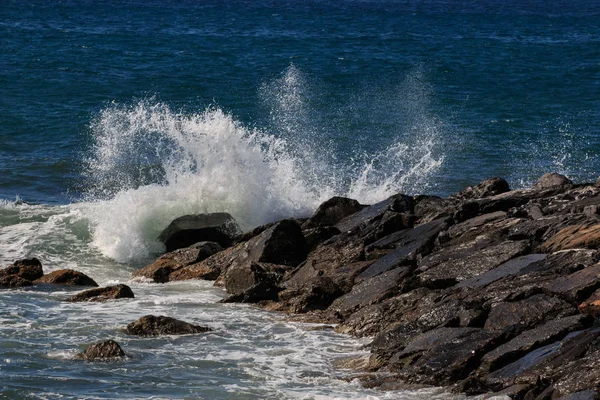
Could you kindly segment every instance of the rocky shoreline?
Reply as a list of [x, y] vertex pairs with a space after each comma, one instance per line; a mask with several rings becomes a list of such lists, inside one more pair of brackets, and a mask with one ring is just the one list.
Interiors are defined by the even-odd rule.
[[[189, 279], [213, 280], [230, 294], [223, 302], [253, 303], [266, 309], [288, 313], [293, 320], [334, 324], [336, 331], [361, 337], [372, 337], [369, 362], [348, 362], [356, 369], [364, 386], [386, 389], [413, 388], [432, 385], [450, 387], [454, 392], [470, 395], [503, 394], [516, 399], [600, 399], [600, 184], [575, 184], [559, 174], [545, 174], [531, 189], [511, 190], [505, 180], [494, 177], [448, 197], [396, 195], [369, 207], [339, 196], [326, 201], [309, 219], [288, 219], [263, 226], [242, 234], [230, 215], [223, 213], [178, 218], [160, 235], [171, 251], [132, 275], [137, 279], [147, 279], [157, 283]], [[31, 270], [38, 267], [20, 261], [0, 272], [0, 288], [43, 283], [73, 283], [73, 272], [47, 277]], [[68, 301], [106, 301], [116, 292], [131, 297], [125, 288], [93, 289], [73, 297]], [[180, 333], [204, 333], [208, 328], [187, 328]], [[169, 321], [170, 326], [179, 326], [181, 321]], [[164, 317], [151, 317], [152, 324]]]

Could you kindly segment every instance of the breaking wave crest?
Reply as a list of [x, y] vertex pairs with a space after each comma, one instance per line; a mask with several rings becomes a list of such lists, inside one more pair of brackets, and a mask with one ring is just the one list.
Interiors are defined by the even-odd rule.
[[[93, 145], [86, 163], [88, 183], [85, 211], [93, 226], [93, 243], [104, 255], [120, 262], [140, 260], [164, 250], [156, 238], [172, 219], [185, 214], [229, 211], [244, 229], [287, 217], [309, 216], [319, 203], [334, 195], [353, 197], [364, 203], [373, 203], [399, 192], [414, 193], [427, 187], [427, 183], [442, 164], [443, 157], [434, 155], [441, 133], [438, 125], [433, 118], [415, 119], [407, 134], [394, 138], [386, 148], [370, 154], [358, 148], [344, 154], [335, 154], [333, 141], [325, 138], [321, 131], [310, 124], [310, 109], [305, 100], [310, 87], [302, 73], [291, 65], [280, 77], [262, 88], [262, 95], [273, 100], [268, 102], [274, 122], [273, 127], [259, 129], [246, 126], [218, 107], [210, 107], [199, 113], [177, 112], [166, 104], [148, 98], [131, 105], [109, 104], [92, 123]], [[413, 111], [424, 114], [426, 110], [417, 108]]]

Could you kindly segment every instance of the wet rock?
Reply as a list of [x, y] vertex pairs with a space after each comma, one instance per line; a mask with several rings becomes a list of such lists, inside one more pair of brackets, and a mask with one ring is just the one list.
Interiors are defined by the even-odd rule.
[[483, 328], [494, 331], [502, 331], [510, 327], [514, 329], [517, 327], [521, 330], [530, 329], [547, 321], [575, 314], [576, 310], [574, 306], [558, 298], [542, 294], [537, 294], [523, 300], [510, 302], [500, 302], [492, 306], [487, 319]]
[[559, 277], [549, 282], [546, 286], [549, 291], [560, 294], [574, 302], [580, 302], [588, 298], [596, 289], [600, 288], [600, 264], [596, 264], [594, 265], [568, 275]]
[[303, 229], [303, 234], [309, 250], [310, 251], [314, 250], [318, 245], [327, 240], [341, 233], [336, 227], [332, 226], [321, 226], [313, 228], [307, 229]]
[[546, 173], [539, 178], [533, 186], [534, 189], [538, 190], [547, 189], [559, 186], [571, 185], [573, 182], [569, 179], [563, 175], [555, 173]]
[[203, 242], [196, 243], [189, 247], [175, 250], [165, 254], [160, 257], [153, 263], [133, 273], [131, 277], [144, 277], [152, 280], [158, 283], [168, 282], [170, 274], [182, 268], [192, 264], [198, 263], [215, 254], [224, 249], [216, 242]]
[[186, 322], [169, 317], [161, 316], [147, 315], [127, 325], [126, 330], [128, 334], [140, 336], [178, 335], [201, 333], [212, 331], [211, 328], [190, 324]]
[[198, 242], [205, 241], [209, 241], [216, 242], [223, 247], [229, 247], [232, 243], [233, 238], [240, 233], [239, 227], [231, 215], [227, 213], [213, 213], [209, 214], [186, 215], [175, 219], [163, 230], [159, 236], [159, 240], [165, 244], [167, 253], [178, 249], [188, 247]]
[[87, 290], [70, 297], [65, 301], [72, 302], [104, 302], [110, 300], [125, 298], [134, 298], [134, 294], [129, 286], [122, 284], [117, 285]]
[[484, 273], [462, 281], [456, 286], [460, 288], [471, 288], [485, 286], [491, 283], [509, 276], [518, 274], [533, 263], [543, 260], [548, 256], [545, 254], [527, 254], [529, 255], [520, 256], [510, 260]]
[[487, 230], [492, 230], [497, 229], [495, 225], [490, 225], [490, 224], [504, 220], [507, 218], [507, 213], [503, 211], [499, 211], [481, 215], [467, 220], [452, 226], [439, 238], [443, 243], [460, 237], [462, 241], [466, 241], [465, 235], [469, 235], [469, 237], [474, 237], [484, 229]]
[[321, 204], [311, 218], [308, 219], [302, 226], [303, 229], [314, 228], [318, 226], [331, 226], [336, 224], [344, 218], [357, 212], [363, 208], [358, 201], [352, 199], [341, 197], [334, 197]]
[[98, 287], [98, 285], [93, 279], [86, 275], [80, 272], [69, 269], [64, 269], [62, 270], [58, 270], [45, 275], [38, 279], [33, 282], [36, 284], [42, 283], [51, 284], [73, 285], [82, 286], [89, 286]]
[[17, 275], [5, 275], [0, 277], [0, 288], [17, 288], [21, 287], [32, 286], [33, 283], [29, 280], [23, 278]]
[[545, 324], [530, 330], [525, 331], [513, 339], [489, 352], [483, 358], [480, 370], [492, 372], [520, 358], [531, 351], [565, 337], [568, 333], [588, 327], [594, 321], [588, 317], [580, 315], [576, 315], [550, 321]]
[[547, 257], [538, 261], [533, 262], [520, 271], [519, 274], [529, 274], [545, 276], [558, 276], [567, 275], [578, 271], [595, 264], [600, 261], [600, 251], [584, 249], [574, 249], [570, 250], [559, 251], [551, 254]]
[[399, 213], [411, 213], [413, 208], [413, 201], [412, 197], [401, 194], [397, 194], [383, 201], [364, 208], [363, 209], [344, 218], [335, 225], [341, 232], [347, 232], [352, 231], [361, 225], [365, 224], [372, 220], [372, 219], [379, 218], [387, 211], [391, 211]]
[[457, 252], [450, 258], [440, 263], [431, 265], [431, 261], [418, 267], [419, 279], [422, 285], [432, 288], [443, 288], [452, 286], [462, 281], [485, 273], [495, 268], [513, 258], [525, 253], [529, 250], [530, 244], [527, 240], [514, 242], [510, 241], [503, 242], [497, 245], [485, 247], [477, 252], [473, 252], [468, 250], [463, 253]]
[[317, 310], [324, 310], [328, 308], [336, 298], [346, 293], [346, 289], [330, 277], [324, 276], [318, 276], [298, 288], [287, 289], [279, 293], [278, 300], [283, 304], [286, 311], [297, 313], [305, 313]]
[[598, 400], [599, 397], [600, 399], [600, 389], [596, 390], [592, 389], [590, 390], [581, 391], [557, 398], [557, 400]]
[[403, 230], [385, 237], [374, 243], [369, 246], [370, 251], [380, 248], [395, 248], [395, 250], [389, 253], [372, 264], [369, 268], [359, 275], [359, 279], [366, 279], [391, 270], [400, 266], [410, 264], [419, 255], [427, 254], [433, 246], [433, 242], [439, 232], [447, 227], [447, 222], [444, 218], [440, 220], [435, 220], [412, 229]]
[[458, 193], [451, 197], [463, 199], [475, 199], [497, 195], [503, 193], [510, 191], [509, 185], [507, 181], [502, 178], [498, 177], [494, 177], [485, 180], [474, 186], [470, 186]]
[[256, 303], [264, 301], [274, 301], [278, 300], [278, 293], [284, 290], [278, 286], [275, 281], [267, 280], [265, 281], [259, 281], [241, 292], [230, 296], [220, 301], [222, 303]]
[[429, 222], [438, 219], [452, 216], [455, 211], [455, 207], [460, 201], [456, 199], [445, 199], [435, 196], [419, 195], [414, 197], [414, 213], [421, 224]]
[[600, 247], [600, 224], [589, 225], [587, 224], [579, 224], [564, 228], [543, 244], [542, 251], [547, 252], [554, 252], [567, 249], [581, 248], [596, 249]]
[[395, 269], [365, 280], [354, 286], [350, 292], [335, 300], [331, 306], [330, 309], [343, 315], [347, 315], [355, 311], [360, 308], [379, 302], [399, 292], [401, 282], [410, 274], [412, 269], [409, 267]]
[[4, 276], [13, 275], [19, 276], [19, 277], [29, 281], [33, 281], [42, 277], [43, 275], [42, 265], [40, 261], [36, 258], [30, 259], [24, 259], [16, 261], [10, 266], [4, 269], [0, 270], [0, 278]]
[[487, 350], [495, 345], [494, 341], [497, 337], [479, 328], [439, 328], [424, 333], [418, 336], [408, 344], [404, 350], [394, 355], [390, 361], [390, 367], [392, 371], [397, 371], [401, 377], [411, 382], [434, 384], [443, 384], [447, 385], [461, 379], [466, 378], [469, 373], [476, 368], [478, 361]]
[[289, 267], [275, 264], [252, 262], [246, 263], [237, 263], [228, 269], [225, 278], [225, 286], [227, 293], [235, 295], [241, 294], [251, 287], [260, 283], [264, 284], [273, 285], [277, 284], [281, 279]]
[[216, 280], [233, 262], [237, 255], [237, 250], [244, 244], [239, 244], [234, 247], [228, 248], [209, 257], [202, 261], [179, 268], [174, 271], [169, 273], [168, 277], [169, 281], [177, 281], [193, 279], [210, 280]]
[[106, 340], [101, 342], [88, 346], [85, 351], [79, 354], [79, 357], [88, 360], [99, 360], [116, 359], [126, 357], [124, 352], [118, 343], [113, 340]]

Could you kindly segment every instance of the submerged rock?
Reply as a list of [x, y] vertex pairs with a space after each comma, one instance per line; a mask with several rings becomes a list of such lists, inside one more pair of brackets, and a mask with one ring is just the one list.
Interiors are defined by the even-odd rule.
[[163, 230], [159, 236], [159, 240], [165, 244], [167, 253], [178, 249], [188, 247], [198, 242], [205, 241], [209, 241], [216, 242], [223, 247], [229, 247], [232, 243], [234, 237], [240, 233], [240, 229], [237, 223], [231, 215], [227, 213], [213, 213], [209, 214], [186, 215], [175, 219]]
[[79, 354], [79, 358], [82, 358], [86, 360], [100, 360], [117, 359], [125, 357], [125, 353], [124, 352], [118, 343], [113, 340], [107, 340], [88, 346], [85, 351]]
[[162, 316], [147, 315], [127, 325], [126, 330], [128, 334], [140, 336], [178, 335], [201, 333], [212, 331], [211, 328], [195, 325], [179, 320], [170, 317]]
[[92, 286], [97, 287], [98, 285], [93, 279], [86, 275], [80, 272], [74, 270], [68, 269], [64, 269], [62, 270], [58, 270], [51, 273], [45, 275], [38, 279], [33, 282], [36, 284], [40, 283], [55, 284], [69, 285], [86, 286]]
[[69, 302], [103, 302], [105, 301], [123, 298], [134, 298], [134, 294], [129, 286], [122, 284], [100, 288], [92, 289], [81, 292], [66, 299]]

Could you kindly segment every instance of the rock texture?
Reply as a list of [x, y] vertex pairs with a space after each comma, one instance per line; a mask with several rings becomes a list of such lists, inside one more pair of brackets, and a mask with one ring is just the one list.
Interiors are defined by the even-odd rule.
[[80, 272], [69, 269], [64, 269], [62, 270], [58, 270], [48, 274], [44, 275], [40, 278], [35, 280], [34, 283], [39, 284], [39, 283], [54, 284], [68, 285], [87, 286], [91, 286], [98, 287], [98, 284], [91, 278], [84, 274]]
[[88, 346], [85, 351], [79, 354], [79, 358], [87, 360], [104, 360], [117, 359], [125, 357], [125, 353], [124, 352], [118, 343], [112, 340], [107, 340]]
[[195, 243], [203, 241], [211, 241], [219, 243], [223, 247], [227, 247], [231, 245], [234, 237], [241, 232], [239, 227], [231, 215], [226, 213], [213, 213], [209, 214], [185, 215], [174, 220], [159, 234], [159, 240], [164, 243], [168, 252], [193, 245]]
[[0, 288], [3, 287], [11, 288], [18, 287], [31, 286], [33, 281], [42, 277], [43, 275], [42, 264], [36, 257], [31, 259], [24, 259], [15, 261], [14, 263], [6, 268], [0, 270]]
[[195, 325], [169, 317], [161, 316], [147, 315], [127, 325], [126, 330], [128, 334], [140, 336], [178, 335], [201, 333], [212, 331], [211, 328]]
[[442, 385], [466, 394], [505, 395], [517, 399], [537, 400], [558, 399], [597, 399], [600, 394], [600, 327], [600, 184], [575, 184], [562, 175], [546, 174], [530, 189], [511, 190], [502, 178], [491, 178], [446, 198], [398, 194], [368, 207], [346, 198], [334, 198], [326, 202], [307, 220], [285, 220], [260, 227], [236, 238], [236, 244], [205, 259], [170, 271], [167, 279], [214, 279], [232, 295], [225, 302], [251, 302], [267, 309], [289, 312], [294, 320], [335, 324], [338, 332], [374, 338], [369, 346], [371, 354], [360, 378], [367, 387], [391, 388]]
[[92, 289], [81, 292], [68, 298], [66, 301], [71, 302], [104, 302], [110, 300], [125, 298], [134, 298], [134, 294], [129, 286], [120, 283], [119, 285], [109, 286], [108, 287]]

